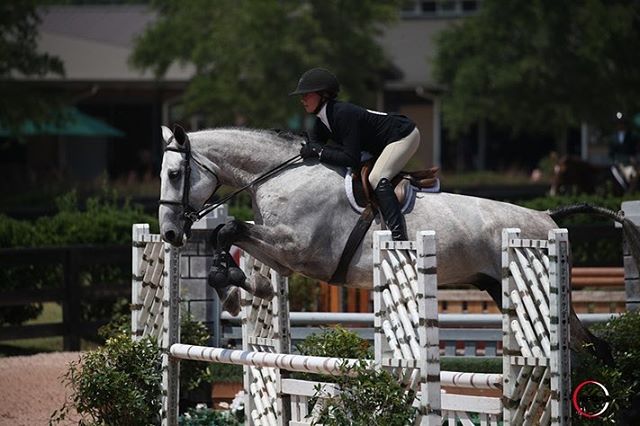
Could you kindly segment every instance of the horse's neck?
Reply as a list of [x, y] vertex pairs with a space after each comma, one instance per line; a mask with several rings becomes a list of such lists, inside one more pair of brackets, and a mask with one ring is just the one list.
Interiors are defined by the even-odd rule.
[[200, 155], [210, 162], [210, 166], [218, 173], [221, 183], [235, 187], [239, 187], [249, 184], [259, 176], [279, 165], [297, 154], [297, 146], [295, 140], [287, 141], [270, 132], [242, 129], [214, 129], [195, 133], [191, 136], [192, 148], [196, 156]]

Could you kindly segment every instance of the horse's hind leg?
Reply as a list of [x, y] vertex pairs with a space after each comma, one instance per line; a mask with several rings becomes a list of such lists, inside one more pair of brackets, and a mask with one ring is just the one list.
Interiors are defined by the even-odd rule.
[[591, 333], [587, 328], [581, 321], [580, 321], [572, 306], [570, 316], [570, 333], [571, 335], [570, 348], [576, 351], [583, 351], [585, 349], [609, 366], [614, 366], [614, 361], [610, 346], [607, 342]]
[[[614, 360], [611, 353], [611, 349], [608, 343], [591, 333], [583, 323], [579, 319], [572, 306], [571, 308], [570, 317], [570, 327], [571, 333], [570, 346], [572, 350], [579, 351], [586, 349], [608, 365], [613, 365]], [[500, 309], [502, 308], [502, 289], [500, 281], [486, 274], [478, 274], [473, 277], [472, 281], [477, 288], [483, 290], [487, 291]]]
[[493, 277], [489, 275], [482, 273], [478, 273], [469, 279], [468, 282], [476, 286], [479, 290], [483, 290], [487, 292], [495, 302], [499, 309], [503, 308], [502, 307], [502, 285], [500, 281]]

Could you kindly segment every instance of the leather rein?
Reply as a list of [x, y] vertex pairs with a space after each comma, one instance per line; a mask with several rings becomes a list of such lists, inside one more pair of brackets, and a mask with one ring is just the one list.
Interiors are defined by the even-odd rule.
[[177, 205], [182, 207], [182, 213], [186, 223], [185, 229], [190, 229], [191, 225], [206, 215], [211, 211], [230, 200], [238, 194], [265, 180], [284, 169], [302, 157], [297, 155], [287, 160], [264, 173], [246, 185], [242, 187], [218, 201], [211, 204], [206, 204], [199, 210], [191, 206], [189, 202], [190, 190], [191, 159], [216, 178], [216, 186], [209, 199], [213, 197], [221, 186], [221, 182], [216, 172], [199, 161], [191, 154], [189, 139], [183, 144], [184, 148], [173, 147], [169, 147], [174, 137], [172, 136], [167, 143], [164, 151], [171, 151], [185, 154], [185, 166], [182, 197], [181, 201], [173, 200], [159, 199], [159, 205]]

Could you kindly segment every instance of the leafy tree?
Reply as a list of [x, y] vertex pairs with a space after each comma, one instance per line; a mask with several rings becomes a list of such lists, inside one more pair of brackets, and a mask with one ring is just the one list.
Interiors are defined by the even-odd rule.
[[576, 125], [583, 121], [602, 126], [610, 125], [616, 111], [638, 111], [640, 99], [640, 58], [637, 54], [640, 48], [640, 2], [627, 0], [573, 0], [504, 2], [496, 0], [484, 0], [477, 15], [441, 33], [434, 65], [436, 78], [449, 89], [443, 103], [445, 125], [455, 132], [462, 132], [475, 122], [484, 118], [520, 130], [547, 130], [561, 142], [568, 126]]
[[193, 64], [197, 72], [188, 87], [185, 99], [187, 113], [202, 113], [213, 123], [235, 123], [240, 116], [253, 126], [284, 126], [292, 114], [301, 111], [297, 100], [287, 99], [287, 94], [293, 90], [301, 73], [311, 67], [322, 66], [332, 69], [339, 77], [348, 96], [373, 105], [375, 89], [379, 87], [389, 63], [375, 39], [384, 24], [397, 16], [399, 1], [297, 0], [265, 1], [257, 0], [219, 0], [215, 2], [204, 0], [153, 0], [152, 5], [159, 17], [138, 40], [131, 59], [133, 64], [142, 69], [151, 69], [158, 75], [163, 75], [172, 63]]
[[0, 94], [0, 125], [10, 128], [13, 132], [17, 132], [20, 125], [26, 120], [41, 122], [50, 118], [60, 105], [61, 99], [58, 94], [45, 90], [36, 84], [23, 81], [50, 75], [64, 75], [64, 67], [62, 61], [57, 57], [37, 51], [37, 30], [40, 19], [36, 10], [37, 0], [0, 2]]

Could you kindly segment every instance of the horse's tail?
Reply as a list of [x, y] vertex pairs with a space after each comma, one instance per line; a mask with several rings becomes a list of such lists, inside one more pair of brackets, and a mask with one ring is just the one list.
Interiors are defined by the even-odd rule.
[[564, 206], [547, 211], [550, 216], [555, 220], [567, 216], [575, 214], [589, 214], [607, 217], [621, 224], [623, 232], [632, 255], [638, 265], [640, 265], [640, 228], [627, 218], [625, 218], [623, 211], [617, 212], [606, 208], [583, 203], [579, 204]]

